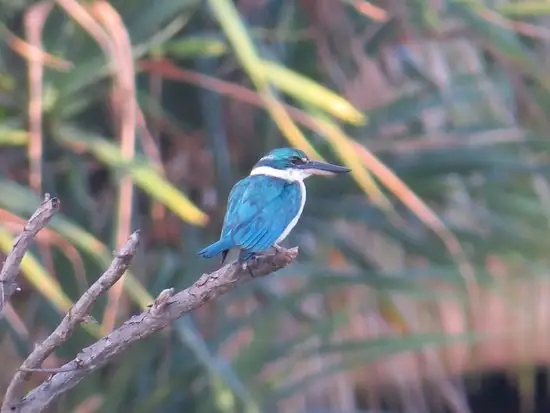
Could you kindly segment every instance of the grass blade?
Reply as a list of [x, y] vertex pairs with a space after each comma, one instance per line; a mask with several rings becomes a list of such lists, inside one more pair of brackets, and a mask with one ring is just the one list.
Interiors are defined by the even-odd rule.
[[245, 28], [241, 20], [233, 2], [226, 0], [209, 0], [210, 7], [225, 33], [237, 57], [252, 80], [255, 85], [271, 116], [290, 143], [294, 146], [302, 149], [311, 156], [322, 159], [318, 152], [305, 137], [298, 127], [294, 122], [284, 107], [277, 99], [270, 87], [267, 75], [264, 72], [261, 59], [257, 54], [252, 41]]
[[322, 109], [334, 116], [348, 122], [359, 125], [365, 123], [365, 116], [358, 110], [346, 99], [318, 83], [283, 66], [271, 61], [263, 60], [262, 65], [266, 75], [270, 82], [286, 93], [299, 100], [306, 102]]

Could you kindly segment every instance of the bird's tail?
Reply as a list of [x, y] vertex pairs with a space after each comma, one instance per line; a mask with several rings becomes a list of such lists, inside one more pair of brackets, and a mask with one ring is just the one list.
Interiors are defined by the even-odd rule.
[[230, 238], [225, 238], [218, 241], [203, 249], [196, 254], [204, 258], [211, 258], [223, 252], [232, 248], [233, 247], [233, 243]]

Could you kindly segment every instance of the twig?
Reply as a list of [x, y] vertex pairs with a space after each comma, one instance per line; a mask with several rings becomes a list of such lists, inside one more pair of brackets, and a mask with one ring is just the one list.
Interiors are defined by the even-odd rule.
[[31, 373], [49, 373], [51, 374], [63, 372], [74, 371], [74, 368], [29, 368], [21, 367], [18, 369], [20, 372]]
[[19, 271], [20, 264], [25, 254], [29, 248], [38, 232], [46, 226], [55, 213], [59, 210], [60, 204], [59, 199], [55, 197], [51, 198], [49, 194], [45, 194], [44, 199], [38, 208], [28, 221], [25, 226], [22, 233], [15, 240], [12, 250], [7, 257], [0, 273], [0, 312], [1, 314], [5, 304], [10, 298], [16, 288], [15, 280]]
[[243, 283], [251, 280], [253, 273], [255, 278], [270, 274], [290, 264], [298, 255], [298, 248], [282, 249], [280, 251], [260, 256], [246, 269], [234, 262], [212, 273], [204, 274], [190, 287], [172, 296], [171, 288], [163, 291], [148, 310], [138, 315], [134, 316], [109, 334], [80, 352], [76, 358], [60, 367], [60, 371], [55, 373], [40, 385], [28, 393], [21, 401], [2, 412], [27, 413], [41, 412], [62, 394], [72, 388], [87, 375], [97, 370], [122, 353], [139, 340], [143, 339], [164, 328], [184, 314], [192, 311]]
[[1, 412], [13, 411], [12, 407], [18, 403], [21, 397], [30, 372], [34, 371], [52, 352], [69, 338], [77, 325], [86, 320], [93, 305], [97, 299], [116, 283], [125, 272], [136, 252], [139, 241], [139, 231], [135, 231], [117, 253], [110, 266], [96, 282], [85, 292], [69, 311], [55, 330], [29, 355], [13, 378], [6, 392]]
[[[42, 125], [43, 119], [43, 79], [44, 65], [41, 53], [30, 53], [28, 60], [28, 84], [29, 96], [28, 109], [29, 131], [28, 153], [29, 161], [29, 183], [31, 188], [38, 193], [41, 192], [42, 184], [42, 169], [43, 147]], [[25, 32], [30, 45], [39, 50], [41, 49], [42, 32], [47, 19], [53, 7], [53, 3], [46, 1], [41, 1], [29, 8], [24, 17]]]
[[[108, 48], [104, 48], [104, 52], [111, 62], [113, 78], [113, 87], [111, 95], [112, 113], [116, 131], [119, 138], [122, 157], [130, 162], [135, 156], [136, 138], [135, 132], [137, 115], [136, 109], [137, 105], [136, 98], [134, 60], [132, 54], [132, 45], [129, 34], [125, 27], [120, 15], [108, 1], [96, 1], [89, 4], [88, 9], [96, 20], [104, 29], [111, 40]], [[135, 190], [132, 177], [127, 174], [120, 178], [117, 197], [116, 218], [117, 225], [116, 236], [116, 243], [117, 247], [123, 243], [130, 233], [133, 213], [133, 201]], [[124, 279], [122, 279], [109, 291], [108, 302], [101, 325], [109, 331], [114, 327], [122, 304]]]

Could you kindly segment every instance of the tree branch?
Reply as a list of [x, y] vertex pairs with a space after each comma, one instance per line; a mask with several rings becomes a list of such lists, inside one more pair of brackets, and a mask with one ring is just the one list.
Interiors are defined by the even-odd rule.
[[234, 262], [212, 273], [204, 274], [190, 287], [174, 295], [171, 288], [161, 292], [149, 310], [133, 317], [109, 334], [80, 352], [76, 358], [60, 367], [58, 371], [36, 388], [31, 391], [19, 402], [10, 406], [6, 412], [29, 413], [41, 412], [62, 394], [73, 387], [86, 376], [97, 370], [125, 351], [137, 341], [147, 337], [160, 330], [183, 315], [192, 311], [243, 283], [255, 278], [270, 274], [290, 264], [298, 256], [298, 248], [284, 249], [258, 257], [247, 269]]
[[29, 355], [13, 378], [7, 389], [2, 406], [2, 412], [11, 412], [19, 402], [29, 376], [29, 372], [40, 366], [45, 359], [71, 336], [76, 326], [89, 318], [89, 313], [96, 300], [117, 282], [127, 269], [136, 252], [139, 241], [139, 231], [135, 231], [129, 238], [116, 255], [109, 267], [104, 273], [80, 298], [65, 316], [57, 328]]
[[14, 242], [13, 248], [6, 258], [0, 274], [0, 315], [5, 305], [9, 300], [16, 288], [15, 280], [18, 274], [21, 261], [29, 248], [38, 232], [46, 226], [53, 216], [59, 210], [60, 204], [59, 199], [55, 197], [51, 198], [49, 194], [45, 194], [44, 199], [38, 208], [28, 221], [25, 226], [22, 233], [18, 236]]

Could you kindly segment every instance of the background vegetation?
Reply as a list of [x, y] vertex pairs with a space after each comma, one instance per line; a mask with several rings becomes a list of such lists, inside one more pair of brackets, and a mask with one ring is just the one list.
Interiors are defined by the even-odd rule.
[[[263, 153], [277, 146], [297, 145], [313, 156], [350, 166], [354, 173], [346, 179], [311, 178], [305, 216], [285, 244], [301, 246], [299, 264], [244, 287], [176, 323], [169, 330], [139, 344], [122, 359], [75, 387], [56, 406], [58, 412], [359, 412], [371, 407], [386, 411], [469, 411], [466, 388], [478, 388], [477, 373], [497, 368], [507, 371], [527, 410], [535, 400], [535, 368], [550, 361], [548, 291], [549, 157], [550, 60], [550, 5], [547, 1], [475, 0], [240, 0], [24, 1], [0, 0], [0, 248], [6, 253], [23, 221], [34, 211], [44, 191], [61, 197], [62, 208], [22, 266], [21, 291], [0, 319], [0, 388], [4, 389], [30, 348], [55, 327], [70, 305], [110, 261], [111, 253], [135, 228], [141, 228], [144, 240], [132, 270], [93, 311], [99, 323], [82, 329], [45, 364], [53, 368], [151, 302], [151, 298], [166, 287], [184, 288], [218, 263], [199, 260], [195, 252], [218, 236], [229, 189]], [[34, 374], [29, 387], [44, 379], [44, 374]]]

